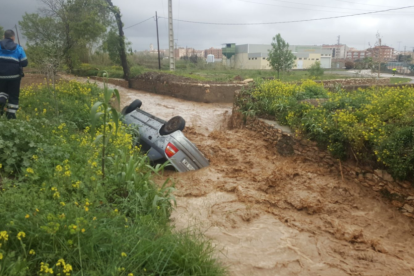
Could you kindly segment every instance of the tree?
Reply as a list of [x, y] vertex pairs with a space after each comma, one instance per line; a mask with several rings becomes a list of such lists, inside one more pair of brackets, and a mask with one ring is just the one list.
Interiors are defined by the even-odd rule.
[[309, 71], [310, 76], [315, 77], [320, 77], [324, 75], [324, 71], [322, 67], [321, 68], [321, 63], [318, 61], [312, 65], [308, 71]]
[[4, 34], [4, 30], [2, 26], [0, 26], [0, 39], [2, 39]]
[[378, 78], [380, 78], [381, 66], [381, 65], [383, 61], [383, 57], [384, 53], [382, 51], [382, 38], [379, 32], [377, 32], [376, 37], [377, 41], [376, 39], [375, 47], [371, 47], [368, 51], [371, 52], [373, 63], [372, 69], [374, 70], [376, 66], [378, 69]]
[[397, 57], [397, 61], [400, 62], [406, 62], [410, 63], [412, 60], [412, 56], [410, 55], [405, 55], [399, 54]]
[[[31, 14], [25, 14], [19, 23], [21, 27], [23, 35], [26, 35], [28, 41], [27, 48], [40, 48], [47, 44], [56, 45], [57, 41], [61, 48], [61, 52], [69, 71], [73, 71], [74, 67], [79, 60], [79, 52], [87, 50], [87, 46], [99, 40], [106, 31], [111, 22], [108, 12], [104, 4], [103, 0], [39, 0], [46, 5], [39, 13]], [[37, 52], [42, 54], [42, 51]]]
[[271, 45], [273, 49], [269, 50], [269, 54], [267, 59], [273, 69], [277, 71], [278, 75], [278, 80], [280, 77], [280, 71], [286, 71], [292, 68], [294, 64], [295, 60], [295, 56], [289, 49], [289, 44], [284, 41], [280, 34], [279, 34], [274, 37]]
[[114, 14], [118, 28], [118, 50], [121, 63], [121, 64], [123, 68], [124, 74], [123, 78], [128, 81], [130, 78], [130, 69], [127, 60], [125, 37], [124, 35], [122, 18], [120, 10], [118, 7], [114, 6], [111, 0], [106, 0], [106, 1], [109, 6], [110, 11]]

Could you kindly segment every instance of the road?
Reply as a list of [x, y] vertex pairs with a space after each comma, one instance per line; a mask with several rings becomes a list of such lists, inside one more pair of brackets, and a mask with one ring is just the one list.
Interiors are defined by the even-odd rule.
[[143, 101], [142, 109], [166, 120], [176, 115], [184, 117], [188, 124], [185, 133], [210, 160], [211, 165], [203, 170], [186, 173], [167, 171], [155, 181], [161, 183], [169, 177], [176, 182], [177, 207], [173, 213], [171, 220], [178, 231], [190, 228], [196, 229], [212, 240], [218, 251], [217, 255], [228, 268], [231, 276], [256, 275], [260, 276], [275, 275], [325, 276], [362, 275], [414, 275], [414, 222], [403, 215], [378, 194], [354, 181], [342, 181], [339, 176], [322, 167], [298, 157], [282, 157], [256, 133], [243, 129], [229, 129], [226, 122], [231, 114], [231, 105], [196, 103], [118, 87], [122, 98], [123, 106], [138, 98]]

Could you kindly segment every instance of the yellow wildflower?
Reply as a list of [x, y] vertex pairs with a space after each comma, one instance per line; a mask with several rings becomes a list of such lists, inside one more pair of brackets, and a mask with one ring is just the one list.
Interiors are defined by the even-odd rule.
[[127, 257], [127, 254], [124, 252], [122, 252], [121, 255], [123, 257]]
[[0, 240], [4, 239], [2, 240], [6, 241], [8, 240], [8, 236], [7, 231], [4, 231], [0, 232]]
[[34, 250], [32, 248], [29, 252], [30, 255], [35, 255], [36, 254]]
[[28, 168], [26, 169], [27, 173], [29, 173], [33, 174], [34, 172], [32, 168]]
[[31, 216], [29, 214], [26, 214], [25, 218], [27, 219]]
[[22, 239], [20, 238], [25, 238], [26, 236], [25, 232], [19, 232], [17, 236], [17, 239], [20, 240]]

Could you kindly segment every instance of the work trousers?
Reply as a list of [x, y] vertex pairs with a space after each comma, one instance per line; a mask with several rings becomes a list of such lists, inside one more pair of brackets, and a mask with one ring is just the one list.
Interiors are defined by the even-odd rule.
[[19, 107], [19, 103], [20, 85], [21, 78], [16, 79], [0, 79], [0, 116], [2, 116], [5, 108], [7, 104], [7, 108], [6, 117], [9, 119], [16, 119], [16, 113]]

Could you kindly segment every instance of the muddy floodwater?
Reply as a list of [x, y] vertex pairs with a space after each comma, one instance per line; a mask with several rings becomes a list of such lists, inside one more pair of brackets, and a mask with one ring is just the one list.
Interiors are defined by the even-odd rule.
[[316, 164], [297, 157], [281, 157], [255, 133], [248, 130], [228, 129], [226, 123], [231, 113], [232, 106], [228, 104], [207, 104], [190, 102], [133, 90], [118, 88], [121, 94], [123, 107], [138, 98], [143, 102], [142, 109], [166, 120], [180, 114], [187, 122], [186, 135], [210, 160], [211, 166], [202, 170], [183, 174], [168, 170], [162, 178], [171, 177], [176, 183], [177, 207], [172, 216], [172, 221], [178, 230], [193, 227], [202, 231], [218, 247], [217, 255], [228, 268], [230, 275], [306, 275], [331, 276], [354, 275], [374, 276], [385, 275], [414, 275], [414, 222], [403, 215], [378, 194], [360, 185], [355, 181], [342, 181], [340, 176], [330, 173]]

